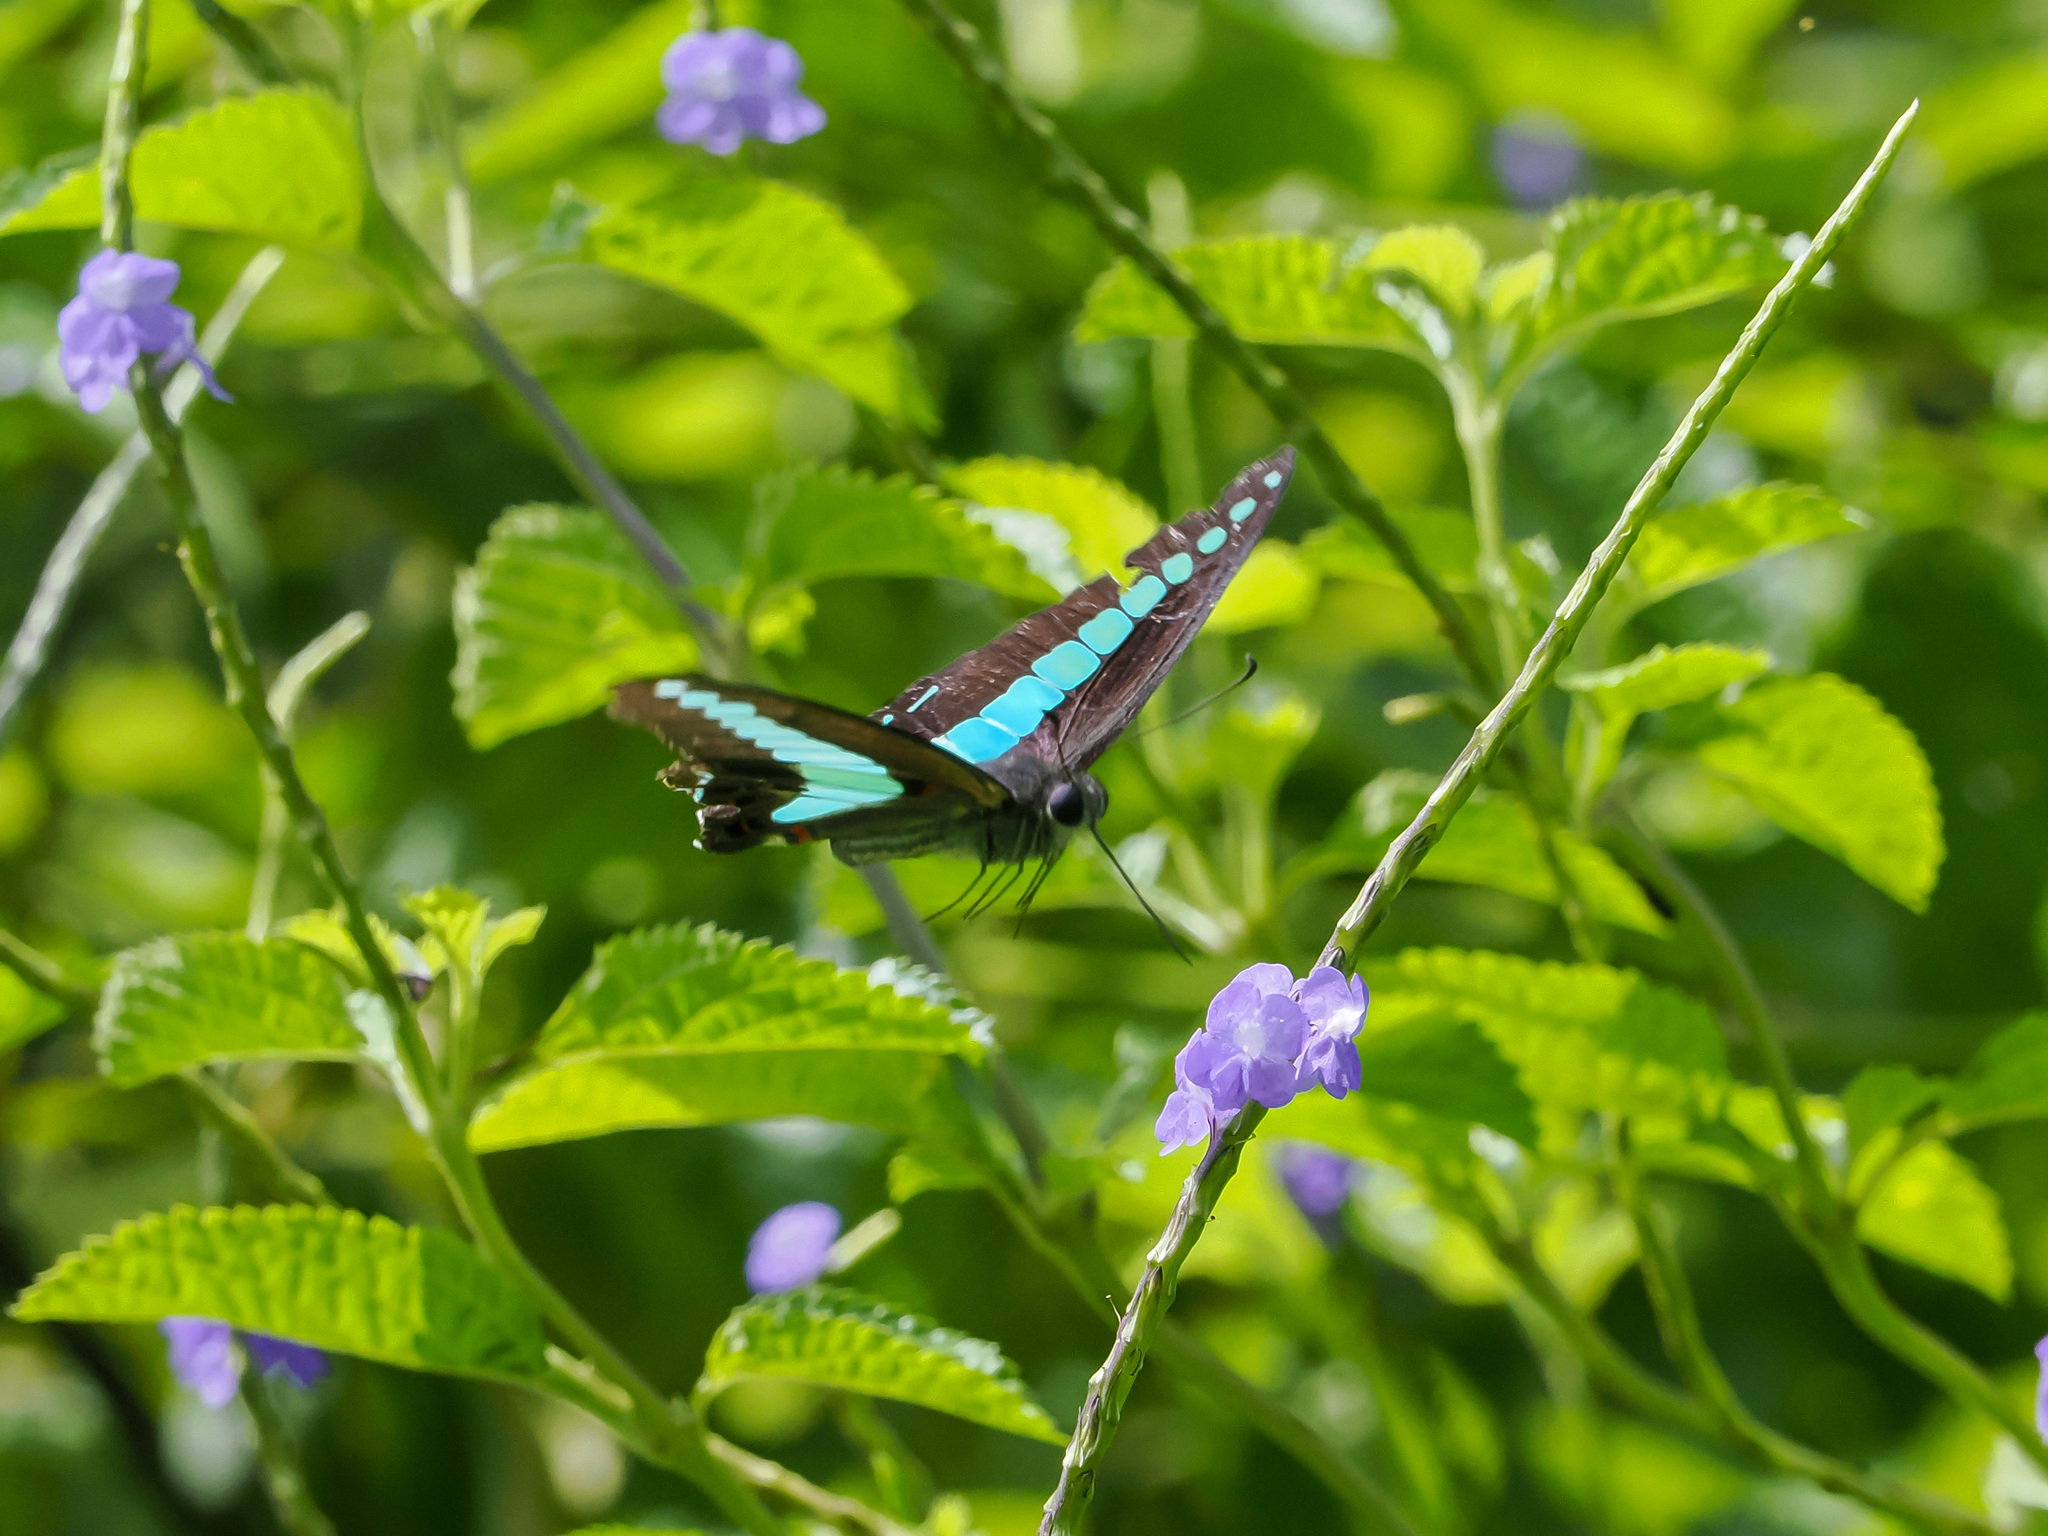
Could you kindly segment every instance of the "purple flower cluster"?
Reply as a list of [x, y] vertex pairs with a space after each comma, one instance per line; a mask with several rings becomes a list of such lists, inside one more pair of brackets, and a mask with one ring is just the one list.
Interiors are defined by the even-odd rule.
[[129, 371], [142, 355], [157, 355], [159, 372], [192, 361], [215, 398], [229, 400], [196, 348], [193, 316], [168, 301], [182, 277], [176, 262], [106, 248], [92, 257], [80, 272], [78, 294], [61, 309], [57, 324], [62, 374], [88, 413], [97, 413], [107, 405], [115, 392], [128, 387]]
[[220, 1408], [232, 1399], [238, 1390], [245, 1354], [263, 1376], [283, 1374], [303, 1389], [321, 1381], [328, 1369], [328, 1358], [318, 1348], [260, 1333], [235, 1330], [225, 1322], [199, 1317], [171, 1317], [160, 1320], [159, 1327], [167, 1342], [170, 1368], [177, 1380], [209, 1408]]
[[663, 84], [671, 94], [657, 113], [657, 128], [664, 138], [679, 144], [697, 144], [715, 155], [730, 155], [749, 137], [784, 145], [821, 131], [827, 119], [821, 107], [798, 88], [805, 69], [800, 56], [788, 43], [743, 26], [713, 31], [692, 31], [678, 38], [664, 53], [661, 66]]
[[1360, 1086], [1363, 1071], [1355, 1042], [1370, 999], [1363, 981], [1322, 965], [1300, 981], [1283, 965], [1262, 962], [1244, 969], [1212, 999], [1204, 1028], [1198, 1029], [1175, 1059], [1175, 1085], [1155, 1126], [1163, 1153], [1200, 1142], [1252, 1101], [1276, 1109], [1318, 1082], [1337, 1099]]
[[841, 1230], [841, 1215], [832, 1205], [810, 1200], [783, 1207], [764, 1220], [751, 1238], [744, 1273], [750, 1290], [756, 1294], [776, 1293], [811, 1285], [825, 1273], [831, 1249]]

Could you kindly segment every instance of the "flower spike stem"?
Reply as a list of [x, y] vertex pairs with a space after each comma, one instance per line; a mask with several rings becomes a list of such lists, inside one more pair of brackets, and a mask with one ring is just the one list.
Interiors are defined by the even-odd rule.
[[1448, 641], [1481, 691], [1491, 698], [1498, 686], [1497, 677], [1459, 604], [1422, 562], [1413, 545], [1315, 420], [1303, 396], [1272, 362], [1233, 330], [1154, 241], [1139, 216], [1116, 197], [1102, 177], [1065, 141], [1053, 123], [1021, 97], [975, 28], [939, 0], [903, 0], [988, 101], [998, 116], [1030, 142], [1042, 161], [1048, 186], [1080, 208], [1110, 245], [1125, 255], [1184, 312], [1203, 341], [1237, 374], [1301, 446], [1334, 501], [1367, 524], [1406, 577], [1431, 606]]
[[[1568, 653], [1641, 530], [1797, 298], [1818, 274], [1889, 168], [1919, 107], [1915, 101], [1894, 125], [1874, 159], [1801, 257], [1777, 284], [1631, 495], [1613, 529], [1590, 559], [1506, 695], [1480, 724], [1414, 821], [1397, 837], [1328, 942], [1318, 963], [1345, 968], [1422, 859], [1472, 792]], [[1213, 1136], [1209, 1149], [1189, 1175], [1167, 1228], [1153, 1249], [1105, 1364], [1093, 1377], [1041, 1528], [1041, 1536], [1069, 1536], [1077, 1531], [1126, 1397], [1174, 1291], [1182, 1267], [1265, 1111], [1254, 1103]], [[921, 12], [945, 14], [935, 0], [906, 0]]]
[[1466, 800], [1569, 653], [1641, 531], [1797, 299], [1816, 277], [1886, 174], [1918, 109], [1917, 100], [1897, 120], [1871, 163], [1807, 248], [1774, 288], [1630, 496], [1616, 524], [1595, 551], [1508, 690], [1482, 722], [1409, 827], [1398, 835], [1333, 934], [1319, 963], [1342, 966], [1384, 917], [1387, 907]]

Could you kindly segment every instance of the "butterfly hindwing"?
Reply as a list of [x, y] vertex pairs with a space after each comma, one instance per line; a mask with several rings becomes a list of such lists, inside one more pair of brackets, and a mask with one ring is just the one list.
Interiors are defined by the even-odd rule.
[[699, 802], [703, 844], [709, 851], [737, 851], [766, 841], [803, 842], [819, 838], [846, 839], [890, 858], [949, 844], [962, 824], [1010, 802], [1008, 794], [998, 782], [955, 756], [865, 717], [764, 689], [689, 676], [628, 682], [615, 689], [609, 711], [617, 718], [644, 726], [668, 743], [680, 760], [661, 776], [673, 788], [692, 791]]
[[1242, 470], [1213, 505], [1164, 526], [1125, 560], [1137, 573], [1127, 588], [1107, 574], [1076, 589], [1056, 605], [1031, 615], [998, 639], [912, 685], [873, 718], [900, 731], [912, 732], [970, 763], [990, 764], [1021, 744], [1043, 761], [1079, 771], [1098, 757], [1137, 714], [1187, 647], [1264, 531], [1287, 488], [1295, 462], [1291, 447]]

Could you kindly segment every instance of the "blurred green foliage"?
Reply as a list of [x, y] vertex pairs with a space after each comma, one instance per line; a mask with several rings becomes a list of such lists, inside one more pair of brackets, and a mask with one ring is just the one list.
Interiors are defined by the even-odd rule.
[[[1448, 585], [1486, 591], [1460, 435], [1415, 292], [1456, 326], [1472, 378], [1520, 383], [1500, 437], [1510, 597], [1533, 627], [1552, 607], [1746, 314], [1906, 101], [1927, 101], [1908, 151], [1830, 289], [1808, 295], [1654, 524], [1567, 679], [1550, 732], [1567, 742], [1583, 809], [1618, 775], [1657, 838], [1681, 851], [1754, 962], [1889, 1285], [2018, 1400], [2048, 1320], [2038, 1019], [2003, 1034], [2048, 998], [2048, 16], [2038, 4], [1869, 0], [1006, 0], [962, 7], [1232, 320], [1282, 353], [1322, 422]], [[569, 1115], [551, 1058], [604, 1031], [592, 956], [656, 946], [741, 964], [694, 925], [795, 943], [805, 955], [864, 966], [892, 951], [867, 888], [812, 852], [696, 853], [656, 745], [590, 714], [611, 681], [687, 665], [696, 650], [627, 546], [577, 498], [529, 421], [354, 253], [360, 168], [319, 95], [253, 96], [185, 0], [159, 0], [139, 154], [144, 188], [184, 168], [235, 184], [207, 208], [140, 203], [146, 248], [176, 257], [203, 321], [265, 241], [290, 246], [193, 420], [191, 456], [236, 594], [272, 667], [352, 609], [373, 621], [296, 725], [307, 779], [375, 907], [417, 937], [403, 898], [448, 883], [547, 908], [528, 941], [468, 964], [495, 1099], [477, 1122], [494, 1189], [537, 1264], [664, 1390], [687, 1393], [732, 1306], [747, 1235], [771, 1209], [826, 1199], [855, 1218], [894, 1200], [903, 1230], [860, 1264], [859, 1288], [1007, 1354], [978, 1425], [939, 1397], [882, 1405], [942, 1500], [933, 1530], [1034, 1530], [1057, 1452], [981, 1426], [1038, 1411], [1064, 1426], [1106, 1332], [974, 1184], [975, 1128], [926, 1093], [980, 1038], [931, 1002], [852, 1003], [833, 1060], [781, 1061], [776, 1092], [679, 1031], [634, 1070], [668, 1074], [662, 1112], [525, 1134], [521, 1093]], [[894, 0], [726, 0], [726, 19], [789, 39], [832, 123], [824, 134], [728, 164], [661, 143], [655, 59], [695, 9], [491, 0], [452, 45], [486, 310], [789, 690], [861, 711], [1107, 566], [1281, 436], [1029, 164]], [[1706, 1331], [1746, 1403], [1826, 1453], [1879, 1462], [1971, 1505], [1999, 1484], [1988, 1421], [1961, 1412], [1853, 1328], [1756, 1193], [1755, 1158], [1785, 1134], [1752, 1060], [1696, 994], [1713, 995], [1705, 960], [1584, 827], [1555, 849], [1618, 968], [1578, 965], [1540, 833], [1505, 785], [1470, 806], [1365, 957], [1382, 998], [1364, 1106], [1304, 1100], [1270, 1121], [1188, 1269], [1176, 1317], [1422, 1511], [1426, 1528], [1499, 1533], [1827, 1532], [1877, 1528], [1872, 1515], [1612, 1411], [1558, 1350], [1533, 1351], [1479, 1228], [1490, 1208], [1528, 1205], [1530, 1241], [1570, 1297], [1646, 1359], [1661, 1358], [1631, 1233], [1595, 1179], [1570, 1172], [1537, 1199], [1528, 1163], [1574, 1155], [1575, 1113], [1625, 1102], [1673, 1204]], [[1177, 677], [1167, 709], [1206, 697], [1252, 648], [1257, 682], [1185, 724], [1126, 742], [1104, 761], [1106, 828], [1137, 883], [1197, 955], [1182, 965], [1097, 859], [1077, 851], [1021, 923], [1001, 911], [938, 926], [1060, 1149], [1049, 1180], [1091, 1192], [1112, 1254], [1141, 1252], [1169, 1212], [1183, 1165], [1154, 1158], [1149, 1123], [1195, 1011], [1245, 957], [1306, 964], [1352, 889], [1461, 743], [1458, 677], [1424, 604], [1309, 475]], [[96, 956], [192, 930], [238, 930], [261, 872], [256, 756], [219, 700], [168, 522], [146, 475], [98, 551], [45, 679], [0, 754], [0, 922], [87, 975]], [[122, 959], [114, 983], [154, 987], [207, 944], [301, 1002], [291, 1051], [242, 1047], [234, 1009], [172, 989], [145, 1064], [0, 974], [0, 1248], [9, 1292], [84, 1238], [218, 1184], [191, 1117], [157, 1073], [233, 1058], [237, 1091], [346, 1205], [418, 1226], [454, 1225], [431, 1169], [377, 1076], [342, 1055], [347, 1017], [305, 949], [216, 935], [159, 941]], [[42, 562], [132, 419], [76, 411], [55, 363], [53, 327], [98, 218], [91, 156], [48, 163], [93, 141], [113, 14], [81, 0], [15, 0], [0, 9], [0, 622], [12, 629]], [[395, 1369], [404, 1342], [352, 1362], [306, 1408], [311, 1485], [342, 1531], [548, 1534], [597, 1518], [679, 1527], [709, 1518], [688, 1486], [552, 1400]], [[0, 1521], [10, 1532], [267, 1530], [248, 1445], [170, 1388], [153, 1329], [94, 1340], [0, 1322]], [[1325, 1489], [1161, 1362], [1140, 1381], [1097, 1497], [1098, 1529], [1327, 1531], [1344, 1518]], [[832, 1396], [839, 1356], [809, 1375], [731, 1361], [712, 1422], [818, 1481], [874, 1495], [871, 1462]], [[382, 28], [366, 64], [381, 184], [444, 261], [447, 177], [421, 115], [423, 54], [403, 24]], [[1316, 1139], [1371, 1160], [1327, 1247], [1283, 1195], [1278, 1143]], [[1683, 194], [1631, 206], [1633, 264], [1543, 220], [1565, 193]], [[333, 64], [332, 37], [311, 13], [236, 0], [290, 58]], [[964, 867], [901, 871], [922, 911], [956, 895]], [[308, 867], [286, 859], [276, 911], [325, 907]], [[798, 961], [748, 950], [752, 991], [796, 988]], [[937, 1103], [950, 1151], [897, 1143]], [[1781, 675], [1721, 705], [1760, 647]], [[1731, 1146], [1656, 1118], [1725, 1115]], [[728, 1120], [837, 1097], [823, 1119]], [[1547, 146], [1554, 183], [1532, 189], [1517, 154]], [[515, 1304], [504, 1348], [528, 1362], [537, 1340]], [[1186, 377], [1192, 444], [1178, 441], [1170, 381]]]

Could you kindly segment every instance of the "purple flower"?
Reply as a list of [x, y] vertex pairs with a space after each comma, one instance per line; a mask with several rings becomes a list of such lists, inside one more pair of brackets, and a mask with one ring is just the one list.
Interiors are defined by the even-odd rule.
[[816, 1201], [792, 1204], [775, 1211], [760, 1225], [750, 1241], [745, 1270], [747, 1285], [756, 1294], [781, 1292], [812, 1284], [825, 1272], [829, 1252], [841, 1229], [841, 1217], [835, 1207]]
[[312, 1386], [325, 1376], [329, 1364], [323, 1352], [311, 1346], [255, 1332], [236, 1332], [229, 1324], [212, 1319], [188, 1316], [163, 1318], [158, 1326], [167, 1342], [170, 1367], [176, 1379], [209, 1408], [222, 1408], [237, 1392], [243, 1367], [243, 1350], [263, 1375], [285, 1374], [300, 1388]]
[[1355, 1173], [1355, 1164], [1351, 1160], [1320, 1146], [1292, 1142], [1283, 1148], [1280, 1159], [1282, 1181], [1291, 1199], [1304, 1214], [1313, 1220], [1323, 1220], [1333, 1216], [1342, 1209], [1349, 1197]]
[[200, 1317], [168, 1317], [161, 1320], [158, 1327], [167, 1341], [169, 1366], [179, 1382], [209, 1408], [221, 1408], [236, 1395], [242, 1366], [229, 1324]]
[[1175, 1058], [1175, 1090], [1170, 1094], [1155, 1125], [1155, 1134], [1160, 1141], [1162, 1157], [1183, 1146], [1199, 1144], [1213, 1134], [1220, 1113], [1234, 1115], [1242, 1105], [1241, 1100], [1227, 1107], [1218, 1104], [1207, 1084], [1208, 1073], [1217, 1055], [1217, 1041], [1199, 1028]]
[[158, 354], [160, 371], [190, 360], [199, 369], [209, 391], [223, 401], [231, 399], [218, 384], [209, 366], [196, 350], [193, 317], [168, 301], [181, 279], [177, 263], [107, 248], [91, 258], [80, 272], [78, 295], [66, 304], [57, 318], [61, 367], [66, 383], [78, 393], [83, 410], [97, 414], [118, 390], [127, 388], [129, 370], [142, 354]]
[[1273, 1109], [1287, 1104], [1297, 1092], [1298, 1065], [1307, 1031], [1307, 1017], [1291, 995], [1295, 979], [1284, 965], [1265, 963], [1248, 966], [1213, 998], [1207, 1013], [1207, 1033], [1216, 1042], [1205, 1077], [1220, 1114], [1252, 1100]]
[[677, 144], [698, 144], [715, 155], [731, 155], [747, 137], [784, 145], [821, 131], [827, 119], [821, 107], [797, 89], [805, 68], [791, 45], [747, 27], [731, 27], [716, 31], [693, 31], [678, 38], [664, 53], [661, 68], [663, 84], [672, 93], [656, 115], [661, 136]]
[[1568, 128], [1554, 119], [1536, 117], [1503, 124], [1495, 130], [1492, 147], [1493, 168], [1500, 183], [1512, 201], [1523, 208], [1546, 208], [1577, 188], [1584, 169], [1584, 153]]
[[2037, 1391], [2035, 1408], [2037, 1432], [2048, 1441], [2048, 1337], [2035, 1346], [2035, 1354], [2043, 1369]]
[[1332, 1097], [1341, 1099], [1362, 1085], [1362, 1068], [1355, 1038], [1362, 1026], [1370, 997], [1364, 982], [1355, 976], [1348, 979], [1334, 967], [1318, 966], [1294, 990], [1309, 1025], [1307, 1041], [1299, 1058], [1297, 1088], [1302, 1091], [1319, 1081]]

